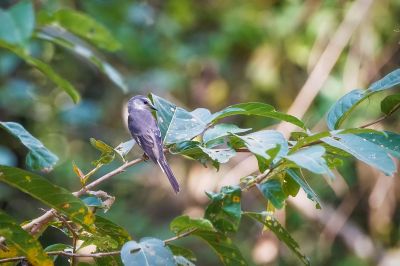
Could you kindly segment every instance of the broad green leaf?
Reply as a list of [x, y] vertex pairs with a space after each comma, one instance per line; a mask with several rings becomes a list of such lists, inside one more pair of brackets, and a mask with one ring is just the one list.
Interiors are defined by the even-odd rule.
[[218, 148], [211, 149], [200, 146], [198, 147], [212, 159], [210, 160], [212, 160], [219, 163], [224, 163], [228, 162], [230, 158], [234, 157], [236, 154], [235, 150], [234, 150], [230, 148], [226, 148], [216, 149]]
[[167, 245], [168, 247], [172, 252], [174, 256], [180, 256], [185, 258], [191, 261], [195, 262], [197, 259], [194, 253], [190, 249], [184, 248], [180, 246], [178, 246], [168, 243]]
[[58, 27], [47, 26], [47, 27], [42, 28], [41, 32], [37, 33], [35, 37], [51, 42], [69, 50], [85, 59], [91, 63], [95, 66], [105, 75], [117, 86], [125, 93], [129, 92], [128, 91], [128, 87], [124, 79], [120, 73], [112, 66], [110, 64], [103, 60], [84, 43], [80, 39], [66, 31], [58, 28]]
[[17, 168], [5, 166], [0, 166], [0, 181], [4, 182], [28, 194], [48, 206], [67, 216], [72, 221], [84, 227], [89, 231], [93, 230], [94, 215], [81, 200], [74, 196], [70, 192], [63, 188], [53, 184], [44, 178], [40, 176], [30, 172]]
[[325, 148], [321, 146], [314, 146], [302, 149], [290, 155], [287, 155], [285, 158], [293, 162], [299, 166], [317, 174], [322, 174], [327, 173], [333, 177], [334, 177], [326, 163], [326, 161], [323, 157], [325, 153]]
[[257, 184], [258, 189], [260, 190], [266, 199], [270, 201], [275, 208], [280, 209], [284, 206], [284, 201], [286, 200], [287, 196], [283, 189], [281, 182], [277, 179], [273, 178], [269, 179], [265, 182], [260, 184]]
[[64, 79], [55, 72], [52, 67], [45, 63], [35, 58], [30, 55], [25, 51], [19, 47], [8, 43], [4, 41], [0, 40], [0, 48], [4, 48], [10, 51], [15, 54], [22, 59], [29, 65], [36, 68], [60, 88], [66, 92], [72, 99], [76, 103], [80, 101], [80, 96], [78, 92], [71, 83]]
[[194, 266], [196, 265], [185, 257], [181, 256], [174, 256], [175, 264], [179, 266]]
[[97, 140], [93, 138], [90, 138], [90, 142], [92, 146], [101, 152], [100, 158], [97, 160], [92, 162], [93, 164], [97, 166], [101, 164], [106, 164], [110, 163], [114, 160], [115, 156], [115, 152], [113, 148], [107, 144], [100, 140]]
[[223, 233], [230, 232], [235, 232], [238, 230], [241, 218], [241, 188], [238, 186], [224, 186], [219, 193], [207, 193], [206, 191], [207, 196], [211, 199], [211, 203], [207, 207], [204, 217], [212, 222], [212, 223], [216, 229]]
[[316, 203], [316, 207], [317, 209], [321, 209], [321, 204], [320, 200], [317, 195], [302, 176], [300, 175], [302, 174], [297, 173], [297, 171], [293, 169], [290, 169], [286, 170], [287, 175], [291, 176], [295, 182], [296, 181], [299, 184], [306, 194], [308, 198]]
[[33, 170], [40, 170], [48, 172], [51, 171], [58, 160], [58, 157], [51, 152], [37, 139], [30, 134], [23, 126], [17, 123], [13, 122], [0, 122], [0, 127], [1, 127], [10, 133], [10, 134], [19, 139], [19, 140], [29, 151], [26, 158], [26, 163], [29, 168]]
[[120, 144], [113, 150], [124, 160], [125, 157], [130, 151], [134, 146], [137, 143], [133, 139], [126, 142], [124, 142]]
[[270, 229], [281, 241], [285, 243], [290, 250], [297, 256], [304, 265], [310, 265], [309, 259], [301, 252], [299, 244], [294, 240], [286, 229], [269, 213], [265, 212], [260, 213], [250, 212], [244, 212], [243, 214], [261, 223]]
[[[72, 252], [73, 248], [72, 246], [66, 244], [60, 243], [56, 243], [58, 244], [54, 244], [47, 246], [44, 250], [45, 252], [60, 251], [67, 251]], [[53, 262], [57, 261], [58, 255], [52, 255]]]
[[345, 95], [336, 102], [331, 108], [328, 113], [327, 120], [328, 128], [332, 130], [340, 127], [343, 122], [354, 109], [358, 105], [363, 101], [377, 92], [391, 88], [396, 85], [400, 84], [400, 68], [390, 73], [380, 80], [379, 80], [374, 83], [366, 90], [359, 90], [361, 89], [354, 90]]
[[216, 231], [209, 220], [200, 218], [196, 219], [192, 219], [187, 216], [179, 216], [172, 221], [170, 225], [171, 231], [178, 235], [185, 232], [197, 229], [190, 234], [200, 238], [207, 242], [218, 255], [224, 265], [247, 265], [247, 264], [239, 250], [232, 242], [232, 240], [223, 234]]
[[121, 254], [122, 263], [126, 266], [175, 266], [175, 260], [173, 255], [169, 248], [165, 246], [164, 242], [162, 240], [154, 238], [143, 238], [139, 243], [135, 241], [129, 241], [122, 247]]
[[284, 175], [284, 176], [282, 184], [282, 188], [285, 194], [289, 196], [295, 197], [298, 193], [300, 189], [300, 185], [289, 175]]
[[153, 103], [157, 110], [157, 114], [158, 122], [163, 139], [164, 144], [167, 145], [190, 140], [196, 136], [202, 133], [207, 127], [207, 123], [204, 121], [203, 112], [189, 112], [181, 108], [176, 106], [162, 98], [155, 95], [151, 93], [150, 97]]
[[383, 99], [381, 103], [381, 111], [387, 115], [390, 115], [400, 108], [400, 93], [398, 94], [390, 95]]
[[203, 142], [206, 147], [210, 148], [214, 146], [214, 145], [218, 145], [221, 144], [221, 140], [223, 141], [224, 138], [228, 136], [232, 133], [236, 134], [246, 132], [250, 130], [251, 130], [251, 128], [243, 129], [233, 124], [225, 124], [221, 123], [223, 124], [218, 124], [209, 129], [207, 129], [204, 133], [203, 138]]
[[132, 239], [128, 231], [122, 227], [107, 219], [101, 216], [97, 215], [96, 214], [95, 223], [95, 232], [98, 234], [103, 235], [107, 235], [117, 242], [118, 246], [114, 248], [122, 247], [123, 244]]
[[12, 44], [25, 45], [31, 36], [34, 29], [35, 23], [35, 16], [33, 6], [31, 0], [23, 0], [18, 3], [14, 5], [10, 8], [6, 10], [0, 8], [0, 39]]
[[83, 13], [74, 10], [68, 9], [62, 9], [51, 15], [49, 15], [41, 12], [39, 22], [43, 25], [54, 25], [65, 29], [85, 39], [100, 48], [105, 49], [109, 51], [115, 51], [121, 48], [120, 44], [112, 35], [108, 29], [92, 18]]
[[335, 136], [335, 138], [331, 137], [324, 138], [321, 140], [331, 146], [338, 148], [347, 152], [363, 162], [372, 166], [378, 169], [387, 175], [393, 175], [396, 169], [393, 160], [388, 156], [387, 151], [383, 148], [361, 137], [352, 134], [340, 135], [340, 134]]
[[238, 115], [252, 115], [266, 117], [288, 122], [300, 127], [304, 129], [304, 123], [296, 117], [283, 113], [276, 111], [274, 107], [270, 105], [264, 103], [256, 102], [250, 102], [246, 103], [243, 103], [232, 105], [212, 115], [212, 122], [214, 123], [221, 119], [229, 116]]
[[385, 135], [379, 134], [374, 133], [360, 134], [358, 136], [371, 142], [377, 145], [379, 145], [380, 148], [384, 148], [390, 154], [398, 159], [400, 159], [400, 135], [396, 133], [388, 131], [384, 131]]
[[[32, 236], [29, 233], [22, 229], [20, 225], [12, 218], [0, 210], [0, 236], [6, 238], [7, 247], [9, 247], [9, 252], [0, 249], [0, 258], [8, 257], [17, 255], [21, 255], [25, 256], [30, 263], [35, 266], [48, 266], [53, 265], [53, 261], [47, 256], [42, 247], [40, 243]], [[16, 254], [10, 254], [12, 250], [16, 251]]]

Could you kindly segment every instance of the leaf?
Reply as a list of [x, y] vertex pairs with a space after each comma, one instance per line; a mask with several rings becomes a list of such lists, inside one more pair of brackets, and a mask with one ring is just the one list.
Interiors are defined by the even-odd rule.
[[197, 229], [190, 234], [200, 238], [207, 242], [218, 255], [224, 265], [247, 265], [242, 255], [239, 250], [232, 242], [232, 240], [227, 237], [223, 234], [216, 231], [209, 220], [200, 218], [196, 219], [189, 218], [188, 216], [179, 216], [172, 221], [170, 225], [171, 231], [178, 235], [182, 233]]
[[19, 47], [0, 40], [0, 47], [4, 48], [10, 51], [15, 54], [22, 59], [29, 65], [36, 68], [41, 72], [55, 84], [69, 95], [75, 103], [79, 102], [80, 96], [78, 92], [71, 83], [64, 79], [60, 76], [47, 64], [31, 56], [25, 51]]
[[235, 134], [249, 131], [252, 128], [243, 129], [233, 124], [225, 124], [221, 123], [223, 124], [218, 124], [209, 129], [204, 132], [203, 138], [203, 142], [206, 147], [211, 148], [216, 144], [218, 145], [220, 144], [220, 140], [230, 135], [230, 133], [235, 133]]
[[[28, 233], [24, 230], [21, 227], [15, 220], [0, 210], [0, 236], [4, 237], [6, 240], [7, 247], [10, 247], [10, 250], [14, 248], [16, 249], [18, 255], [24, 255], [30, 263], [35, 266], [48, 266], [53, 265], [53, 261], [47, 256], [42, 247], [40, 243]], [[4, 251], [0, 248], [0, 258], [5, 257], [9, 257], [8, 252]]]
[[390, 73], [380, 80], [379, 80], [374, 83], [366, 90], [359, 90], [361, 89], [354, 90], [345, 95], [336, 102], [331, 108], [328, 113], [327, 120], [328, 128], [331, 130], [339, 128], [343, 122], [354, 109], [358, 105], [363, 101], [369, 97], [380, 91], [388, 89], [400, 84], [400, 68]]
[[326, 160], [322, 157], [325, 153], [325, 148], [321, 146], [311, 146], [313, 147], [304, 148], [290, 155], [287, 155], [285, 158], [293, 162], [299, 166], [317, 174], [323, 174], [328, 173], [330, 176], [334, 177], [326, 163]]
[[[58, 244], [54, 244], [47, 246], [44, 250], [45, 252], [60, 251], [70, 251], [70, 253], [73, 249], [72, 246], [61, 243], [56, 243]], [[57, 260], [58, 256], [59, 255], [51, 255], [54, 263]]]
[[117, 50], [121, 48], [120, 44], [112, 35], [109, 30], [92, 18], [88, 16], [84, 13], [80, 12], [70, 9], [61, 9], [51, 15], [46, 14], [42, 13], [39, 20], [40, 24], [45, 25], [49, 25], [49, 24], [61, 27], [87, 40], [98, 47], [112, 52]]
[[157, 110], [157, 118], [164, 144], [167, 145], [190, 140], [204, 131], [208, 124], [204, 121], [203, 110], [200, 116], [199, 113], [195, 111], [191, 113], [187, 111], [182, 108], [176, 106], [162, 98], [157, 96], [153, 94], [150, 94], [150, 98], [151, 98], [154, 105]]
[[39, 140], [34, 137], [21, 125], [17, 123], [13, 122], [0, 122], [0, 127], [1, 127], [10, 133], [10, 134], [19, 139], [19, 140], [29, 151], [26, 158], [26, 163], [29, 168], [33, 170], [40, 170], [48, 172], [51, 171], [58, 160], [58, 157], [46, 148]]
[[393, 161], [388, 155], [385, 149], [361, 137], [352, 134], [340, 135], [340, 134], [335, 136], [335, 138], [331, 137], [323, 138], [322, 141], [334, 147], [338, 148], [347, 152], [363, 162], [372, 166], [378, 169], [387, 175], [393, 175], [396, 169]]
[[269, 179], [265, 182], [260, 184], [257, 184], [258, 189], [260, 190], [266, 199], [270, 201], [275, 208], [280, 209], [284, 206], [284, 201], [286, 200], [287, 196], [282, 187], [282, 186], [281, 182], [277, 179], [273, 178], [274, 179]]
[[67, 190], [51, 183], [44, 178], [40, 176], [24, 170], [17, 168], [5, 166], [0, 166], [0, 180], [14, 187], [38, 200], [48, 206], [67, 216], [72, 221], [84, 227], [89, 231], [93, 230], [94, 215], [81, 200], [74, 196]]
[[388, 153], [397, 158], [400, 159], [400, 135], [396, 133], [388, 131], [384, 131], [385, 134], [368, 133], [360, 134], [358, 136], [371, 142], [377, 145], [381, 148], [385, 149]]
[[171, 251], [175, 257], [178, 256], [183, 257], [193, 262], [197, 260], [195, 254], [190, 250], [189, 249], [178, 246], [168, 243], [167, 245], [168, 247]]
[[101, 164], [106, 164], [110, 163], [114, 160], [115, 156], [115, 152], [113, 148], [107, 144], [100, 140], [97, 140], [93, 138], [90, 138], [90, 142], [92, 146], [101, 152], [100, 158], [98, 160], [91, 162], [95, 165], [98, 166]]
[[97, 215], [96, 214], [95, 223], [95, 232], [100, 235], [106, 235], [110, 236], [110, 238], [116, 241], [118, 245], [114, 248], [119, 248], [123, 246], [123, 244], [132, 239], [128, 231], [119, 225], [118, 225], [111, 221], [101, 216]]
[[293, 178], [293, 180], [297, 182], [299, 184], [306, 194], [308, 198], [316, 203], [316, 207], [317, 209], [321, 209], [321, 204], [320, 200], [317, 195], [312, 189], [309, 185], [296, 170], [292, 169], [287, 169], [289, 170], [286, 170], [287, 175], [288, 175]]
[[174, 258], [176, 265], [187, 266], [195, 266], [195, 264], [186, 258], [182, 256], [174, 256]]
[[300, 189], [300, 185], [289, 175], [285, 175], [283, 179], [282, 186], [282, 188], [285, 194], [289, 196], [295, 197], [298, 193]]
[[155, 238], [143, 238], [139, 243], [135, 241], [130, 241], [125, 244], [122, 248], [121, 253], [121, 259], [125, 266], [158, 266], [156, 265], [165, 266], [175, 266], [175, 260], [172, 253], [165, 245], [163, 241]]
[[211, 203], [207, 206], [204, 217], [212, 222], [212, 223], [217, 230], [223, 233], [231, 232], [235, 232], [238, 230], [241, 218], [241, 188], [238, 186], [224, 186], [219, 193], [207, 193], [206, 191], [207, 196], [211, 199]]
[[300, 260], [304, 265], [310, 265], [309, 259], [301, 252], [299, 244], [293, 239], [289, 233], [270, 213], [264, 212], [260, 213], [250, 212], [244, 212], [243, 214], [261, 223], [267, 227], [277, 236], [280, 241], [284, 242], [287, 246]]
[[88, 197], [84, 197], [80, 199], [89, 207], [94, 207], [101, 208], [103, 207], [103, 203], [100, 198], [94, 196], [90, 196]]
[[49, 26], [42, 28], [40, 32], [36, 34], [36, 37], [53, 43], [58, 45], [71, 51], [90, 62], [95, 66], [105, 75], [117, 86], [125, 93], [129, 92], [128, 91], [128, 87], [123, 77], [115, 68], [105, 61], [98, 56], [79, 38], [64, 30], [57, 27]]
[[390, 95], [385, 98], [381, 101], [381, 111], [387, 115], [390, 115], [400, 108], [400, 93], [397, 94], [391, 95]]
[[247, 103], [243, 103], [232, 105], [218, 112], [213, 114], [211, 119], [213, 123], [214, 123], [223, 118], [234, 115], [253, 115], [272, 118], [288, 122], [298, 126], [304, 129], [304, 123], [296, 117], [283, 113], [276, 111], [274, 107], [270, 105], [264, 103], [256, 102], [249, 102]]
[[23, 0], [6, 10], [0, 8], [0, 39], [12, 44], [18, 44], [22, 45], [26, 44], [28, 40], [31, 36], [33, 32], [35, 25], [35, 16], [33, 6], [31, 1], [27, 0]]
[[113, 150], [124, 160], [125, 157], [130, 151], [134, 146], [136, 143], [134, 139], [129, 140], [120, 144]]

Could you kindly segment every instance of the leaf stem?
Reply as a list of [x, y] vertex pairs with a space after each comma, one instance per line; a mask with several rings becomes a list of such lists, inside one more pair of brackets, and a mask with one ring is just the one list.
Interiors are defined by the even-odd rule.
[[179, 234], [175, 236], [168, 239], [164, 240], [164, 244], [168, 244], [168, 243], [184, 237], [188, 236], [197, 230], [199, 228], [196, 228], [189, 230], [181, 234]]

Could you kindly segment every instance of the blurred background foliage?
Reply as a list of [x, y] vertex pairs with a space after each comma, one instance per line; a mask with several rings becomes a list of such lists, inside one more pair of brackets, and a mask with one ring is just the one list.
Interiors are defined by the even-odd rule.
[[[92, 168], [91, 161], [97, 158], [98, 152], [90, 146], [89, 138], [93, 137], [115, 146], [131, 138], [126, 126], [126, 101], [133, 95], [153, 92], [189, 109], [204, 107], [217, 111], [230, 104], [249, 101], [258, 101], [271, 104], [281, 111], [287, 111], [314, 66], [341, 22], [353, 1], [290, 0], [280, 1], [255, 0], [251, 1], [210, 1], [176, 0], [161, 1], [103, 0], [82, 1], [74, 0], [35, 0], [34, 4], [36, 21], [45, 20], [56, 11], [68, 8], [84, 13], [103, 25], [111, 32], [113, 38], [109, 47], [97, 47], [89, 44], [90, 50], [98, 56], [97, 62], [76, 49], [69, 49], [37, 37], [24, 44], [33, 56], [49, 64], [63, 77], [76, 87], [82, 98], [77, 105], [43, 75], [6, 50], [0, 48], [0, 121], [18, 121], [61, 159], [55, 169], [46, 176], [54, 182], [73, 191], [79, 189], [80, 184], [72, 169], [72, 160], [85, 172]], [[286, 208], [286, 226], [315, 265], [398, 265], [400, 261], [400, 197], [398, 179], [385, 177], [360, 162], [350, 161], [341, 167], [336, 180], [331, 182], [308, 174], [310, 183], [325, 203], [322, 210], [315, 210], [311, 203], [296, 197]], [[230, 171], [246, 156], [240, 155], [218, 171], [175, 156], [169, 156], [169, 160], [182, 185], [182, 192], [176, 197], [160, 170], [151, 163], [141, 164], [103, 184], [100, 188], [116, 196], [116, 202], [105, 216], [128, 229], [136, 240], [147, 235], [165, 239], [170, 236], [168, 225], [175, 216], [182, 214], [201, 217], [208, 199], [204, 191], [212, 191], [241, 177]], [[380, 0], [374, 2], [335, 65], [321, 91], [304, 117], [307, 127], [314, 130], [325, 130], [324, 115], [332, 104], [342, 95], [354, 88], [363, 87], [399, 66], [400, 1]], [[261, 227], [244, 218], [235, 241], [247, 259], [257, 265], [298, 265], [296, 258], [269, 233], [261, 234]], [[21, 220], [31, 219], [41, 213], [41, 206], [22, 193], [0, 183], [0, 207]], [[5, 131], [0, 131], [0, 163], [24, 168], [25, 149]], [[198, 256], [198, 265], [218, 265], [218, 259], [205, 245], [193, 239], [180, 240], [193, 249]], [[365, 102], [349, 122], [357, 126], [366, 120], [379, 117], [378, 98]], [[271, 121], [260, 118], [235, 117], [235, 122], [241, 126], [259, 129], [271, 126]], [[243, 203], [246, 209], [262, 210], [258, 194], [246, 193]], [[62, 240], [62, 235], [51, 229], [40, 239], [44, 244]], [[382, 127], [396, 131], [400, 130], [398, 114], [386, 121]], [[18, 0], [2, 0], [0, 6], [4, 9], [12, 7]], [[120, 72], [126, 83], [121, 81], [116, 73], [105, 66], [106, 62]], [[100, 170], [99, 175], [115, 167], [116, 161]], [[0, 27], [1, 35], [11, 34], [11, 28]], [[136, 148], [128, 157], [141, 156], [141, 151]]]

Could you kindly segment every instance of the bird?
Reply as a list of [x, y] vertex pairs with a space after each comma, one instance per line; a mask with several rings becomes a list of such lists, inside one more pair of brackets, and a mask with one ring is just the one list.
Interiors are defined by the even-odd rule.
[[131, 98], [128, 102], [128, 128], [133, 138], [144, 152], [144, 157], [150, 158], [154, 163], [158, 164], [168, 179], [176, 194], [180, 191], [180, 186], [167, 161], [163, 149], [163, 143], [160, 129], [152, 113], [153, 110], [157, 112], [157, 110], [149, 99], [142, 95], [138, 95]]

